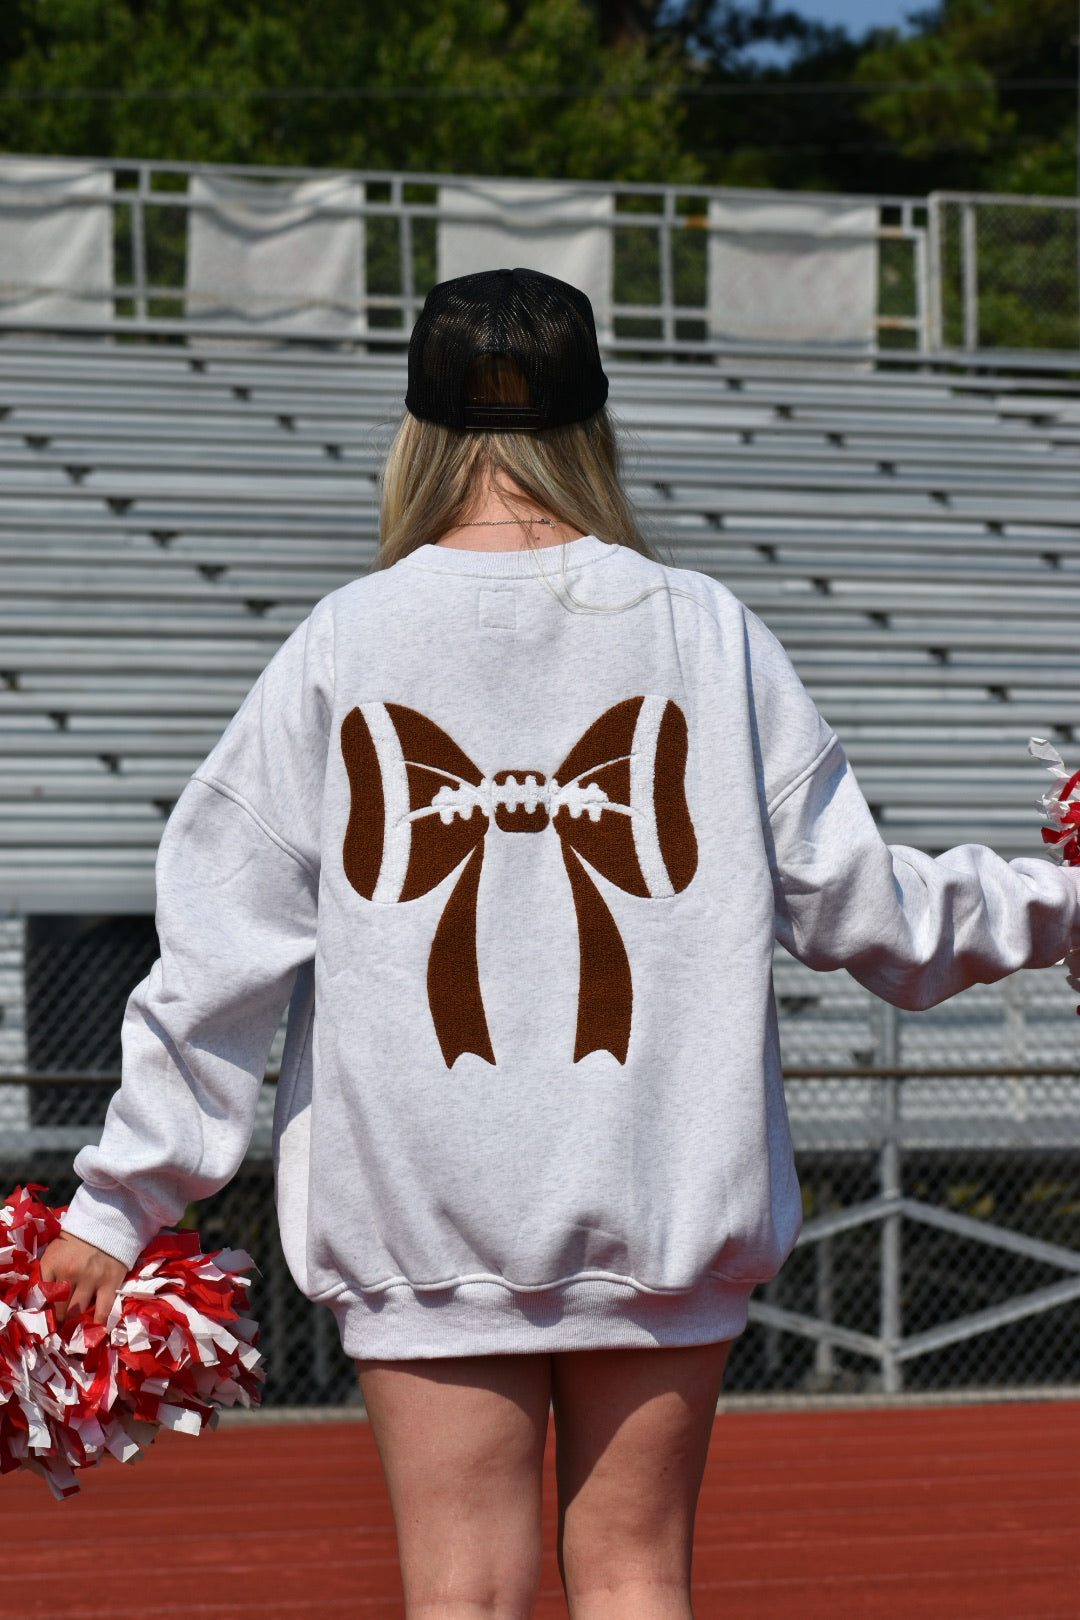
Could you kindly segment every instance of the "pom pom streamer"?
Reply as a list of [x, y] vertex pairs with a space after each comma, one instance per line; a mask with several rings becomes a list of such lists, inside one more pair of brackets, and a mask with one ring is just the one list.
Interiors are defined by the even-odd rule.
[[[1048, 824], [1041, 829], [1042, 842], [1048, 845], [1054, 858], [1066, 865], [1080, 866], [1080, 770], [1069, 773], [1058, 750], [1046, 739], [1030, 738], [1028, 752], [1035, 758], [1043, 761], [1047, 769], [1055, 778], [1054, 786], [1035, 801]], [[1069, 986], [1080, 993], [1080, 950], [1073, 950], [1066, 959]]]
[[1044, 762], [1047, 770], [1055, 777], [1055, 785], [1035, 801], [1048, 823], [1041, 831], [1043, 842], [1050, 846], [1054, 857], [1064, 864], [1080, 866], [1080, 797], [1077, 790], [1080, 785], [1080, 771], [1069, 773], [1060, 754], [1052, 744], [1041, 738], [1030, 738], [1028, 747], [1029, 753]]
[[0, 1210], [0, 1474], [27, 1467], [43, 1476], [58, 1500], [78, 1492], [77, 1470], [99, 1463], [107, 1452], [122, 1462], [134, 1460], [162, 1427], [193, 1434], [215, 1425], [219, 1407], [257, 1405], [264, 1376], [256, 1323], [246, 1316], [249, 1256], [236, 1250], [202, 1254], [197, 1232], [163, 1232], [143, 1250], [116, 1297], [106, 1325], [96, 1325], [87, 1312], [57, 1325], [54, 1306], [67, 1296], [67, 1283], [43, 1281], [39, 1265], [46, 1246], [60, 1234], [63, 1208], [50, 1208], [40, 1201], [41, 1186], [17, 1187]]

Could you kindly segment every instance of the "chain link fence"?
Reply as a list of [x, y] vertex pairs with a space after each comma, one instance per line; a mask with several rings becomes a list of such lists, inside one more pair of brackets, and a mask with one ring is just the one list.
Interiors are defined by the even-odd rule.
[[1080, 208], [1070, 199], [939, 193], [930, 198], [930, 231], [935, 320], [932, 346], [963, 349], [1068, 350], [1080, 346]]
[[[750, 1327], [733, 1352], [726, 1383], [728, 1392], [846, 1392], [1071, 1385], [1080, 1359], [1080, 1065], [1075, 1064], [1075, 1004], [1060, 972], [1023, 973], [997, 987], [978, 987], [924, 1015], [896, 1015], [842, 973], [815, 975], [781, 954], [775, 968], [789, 1106], [806, 1219], [803, 1239], [778, 1279], [755, 1294]], [[73, 1191], [72, 1156], [98, 1130], [117, 1077], [122, 1003], [156, 953], [152, 922], [146, 917], [0, 919], [0, 1171], [9, 1183], [30, 1180], [48, 1185], [50, 1202], [65, 1202]], [[263, 1089], [250, 1155], [230, 1186], [184, 1214], [211, 1245], [246, 1246], [260, 1265], [254, 1300], [270, 1368], [266, 1399], [271, 1404], [346, 1404], [359, 1398], [330, 1313], [303, 1300], [288, 1274], [277, 1238], [271, 1157], [273, 1082]]]

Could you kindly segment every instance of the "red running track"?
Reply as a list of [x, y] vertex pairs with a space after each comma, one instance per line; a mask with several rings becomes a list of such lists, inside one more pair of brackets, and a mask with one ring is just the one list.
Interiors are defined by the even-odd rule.
[[[1080, 1402], [722, 1416], [716, 1422], [698, 1523], [694, 1607], [699, 1620], [1077, 1620], [1080, 1615]], [[224, 1620], [402, 1616], [392, 1528], [371, 1434], [364, 1423], [235, 1426], [197, 1440], [165, 1434], [137, 1466], [106, 1465], [86, 1475], [82, 1496], [54, 1505], [43, 1482], [23, 1474], [0, 1480], [3, 1532], [1, 1620]], [[545, 1523], [549, 1548], [535, 1620], [566, 1620], [551, 1547], [554, 1514], [549, 1470]]]

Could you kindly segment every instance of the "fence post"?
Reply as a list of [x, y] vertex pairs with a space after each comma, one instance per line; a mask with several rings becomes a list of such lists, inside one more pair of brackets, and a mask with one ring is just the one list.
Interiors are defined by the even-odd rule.
[[[883, 1345], [881, 1366], [882, 1386], [886, 1393], [899, 1393], [903, 1382], [902, 1367], [895, 1354], [902, 1337], [902, 1246], [901, 1215], [887, 1214], [882, 1221], [880, 1262], [880, 1319], [879, 1334]], [[900, 1081], [892, 1076], [882, 1081], [882, 1134], [879, 1175], [881, 1197], [899, 1200], [902, 1192], [901, 1151], [899, 1137], [900, 1111]], [[896, 1007], [883, 1003], [881, 1027], [881, 1067], [897, 1067], [899, 1062], [899, 1016]]]
[[150, 189], [150, 171], [145, 163], [138, 168], [138, 182], [132, 205], [132, 268], [133, 272], [135, 315], [138, 320], [146, 319], [148, 311], [147, 288], [147, 268], [144, 199]]
[[265, 1279], [265, 1286], [262, 1297], [264, 1302], [260, 1311], [262, 1352], [269, 1367], [284, 1367], [289, 1365], [289, 1325], [287, 1305], [287, 1268], [277, 1235], [273, 1233], [264, 1242], [261, 1268]]
[[312, 1313], [312, 1367], [313, 1381], [321, 1398], [325, 1400], [328, 1394], [332, 1373], [331, 1349], [336, 1333], [335, 1321], [329, 1308], [321, 1304], [315, 1304]]
[[671, 344], [675, 340], [674, 299], [674, 285], [672, 251], [672, 229], [674, 218], [675, 192], [669, 188], [665, 190], [663, 202], [663, 222], [660, 228], [660, 287], [662, 310], [662, 329], [664, 341]]
[[399, 208], [399, 233], [400, 281], [403, 311], [403, 328], [406, 335], [410, 335], [415, 321], [415, 272], [412, 216], [406, 209], [404, 203], [404, 188], [402, 176], [395, 176], [391, 183], [391, 200], [393, 205]]
[[942, 253], [943, 219], [943, 202], [939, 195], [933, 193], [928, 197], [927, 210], [927, 262], [927, 318], [930, 349], [939, 351], [944, 344]]
[[[935, 346], [934, 331], [934, 306], [929, 247], [926, 230], [920, 228], [913, 237], [918, 349], [924, 353]], [[913, 212], [909, 206], [905, 205], [906, 218], [910, 219]]]
[[1003, 1062], [1007, 1067], [1023, 1068], [1026, 1060], [1026, 1013], [1024, 989], [1024, 983], [1019, 974], [1012, 974], [1003, 982], [1001, 994], [1004, 1013], [1003, 1044]]
[[961, 206], [962, 230], [963, 345], [966, 350], [973, 350], [978, 348], [978, 280], [976, 220], [975, 203], [966, 200]]
[[[822, 1323], [833, 1323], [835, 1306], [834, 1288], [833, 1239], [826, 1235], [815, 1244], [816, 1282], [816, 1315]], [[825, 1339], [819, 1339], [815, 1348], [815, 1373], [820, 1384], [825, 1387], [830, 1386], [835, 1373], [835, 1347]], [[815, 1204], [815, 1213], [825, 1215], [833, 1206], [833, 1184], [827, 1179], [819, 1184]]]
[[[764, 1329], [765, 1368], [767, 1375], [772, 1376], [779, 1372], [781, 1364], [781, 1341], [780, 1330], [770, 1323]], [[763, 1294], [766, 1304], [776, 1307], [780, 1301], [779, 1279], [774, 1277], [763, 1286]]]

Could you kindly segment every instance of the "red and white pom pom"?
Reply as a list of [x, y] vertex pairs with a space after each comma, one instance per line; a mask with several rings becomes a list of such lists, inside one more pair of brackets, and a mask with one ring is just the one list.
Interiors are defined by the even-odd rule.
[[1048, 823], [1041, 831], [1043, 842], [1051, 846], [1054, 857], [1064, 864], [1080, 866], [1080, 795], [1080, 771], [1069, 773], [1058, 750], [1045, 739], [1031, 738], [1027, 749], [1032, 756], [1043, 761], [1055, 779], [1055, 786], [1035, 801]]
[[[1080, 770], [1069, 774], [1059, 751], [1045, 739], [1030, 738], [1028, 748], [1032, 756], [1043, 761], [1055, 779], [1055, 786], [1035, 801], [1048, 823], [1041, 830], [1042, 840], [1049, 846], [1054, 857], [1065, 865], [1080, 866]], [[1066, 959], [1069, 986], [1080, 993], [1080, 951], [1072, 951]]]
[[49, 1208], [36, 1197], [43, 1187], [17, 1187], [0, 1210], [0, 1474], [27, 1467], [43, 1476], [58, 1499], [79, 1491], [75, 1470], [95, 1465], [108, 1453], [122, 1461], [134, 1460], [162, 1427], [193, 1434], [215, 1425], [219, 1407], [257, 1404], [264, 1371], [257, 1343], [257, 1324], [246, 1316], [249, 1256], [237, 1250], [202, 1254], [197, 1232], [163, 1232], [143, 1250], [117, 1295], [106, 1325], [98, 1326], [84, 1314], [57, 1325], [53, 1305], [67, 1296], [67, 1283], [42, 1281], [39, 1264], [47, 1244], [59, 1235], [63, 1208]]

